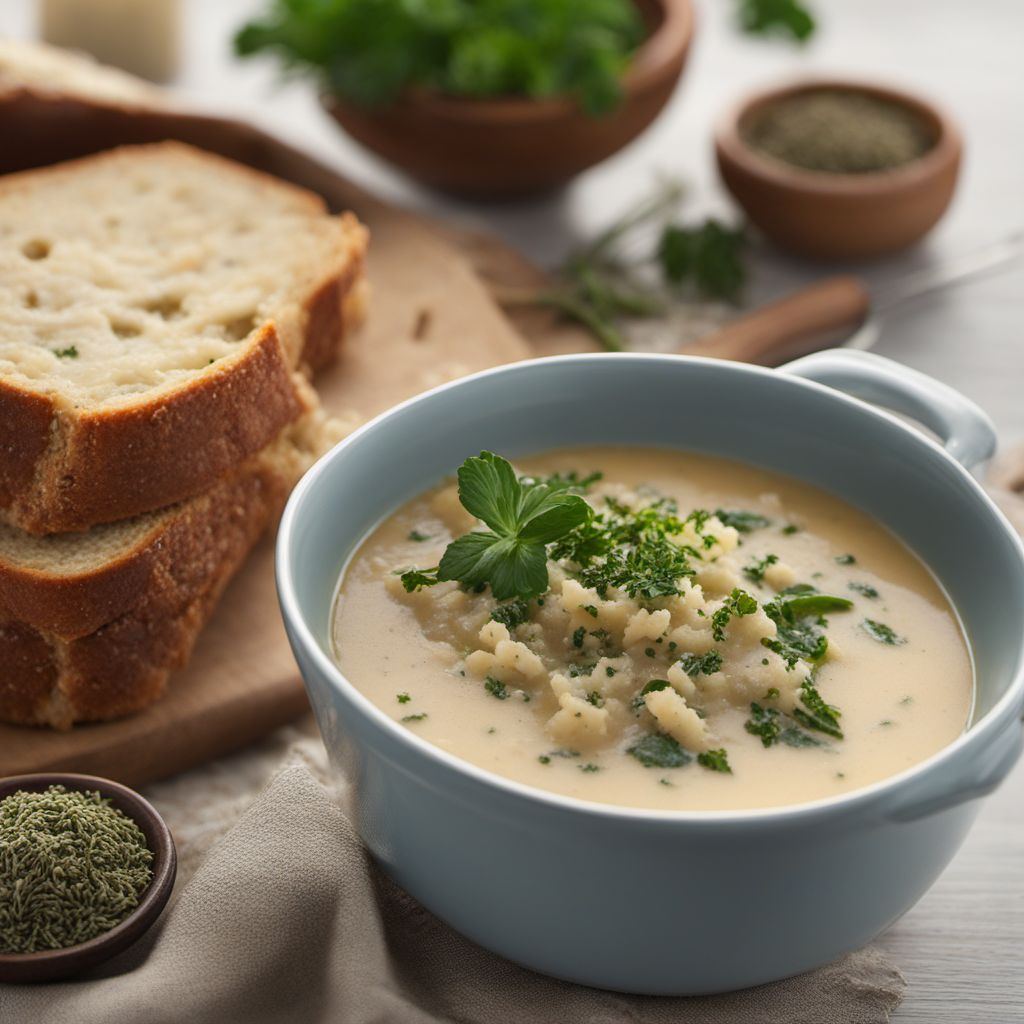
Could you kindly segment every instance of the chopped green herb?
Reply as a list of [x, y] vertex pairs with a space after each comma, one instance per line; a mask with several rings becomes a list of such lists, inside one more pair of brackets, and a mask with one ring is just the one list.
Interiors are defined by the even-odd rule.
[[837, 564], [846, 566], [856, 564], [856, 559], [851, 553], [845, 553], [834, 557], [834, 560]]
[[731, 527], [742, 533], [749, 533], [756, 529], [767, 527], [772, 522], [769, 518], [761, 514], [753, 512], [740, 510], [729, 510], [717, 509], [714, 514], [723, 525]]
[[670, 688], [671, 684], [666, 680], [662, 679], [653, 679], [647, 682], [633, 701], [632, 706], [634, 710], [638, 710], [644, 707], [645, 703], [644, 698], [646, 694]]
[[572, 759], [580, 756], [579, 752], [568, 748], [561, 748], [550, 752], [552, 756], [567, 759]]
[[492, 696], [500, 700], [506, 700], [509, 696], [508, 688], [505, 683], [491, 676], [487, 676], [484, 682], [485, 690]]
[[656, 657], [656, 650], [652, 647], [646, 647], [644, 653], [648, 658], [652, 658]]
[[424, 542], [429, 541], [431, 537], [414, 529], [408, 535], [407, 539], [414, 542]]
[[899, 703], [904, 706], [912, 704], [914, 700], [913, 696], [907, 695], [900, 700]]
[[771, 687], [765, 692], [764, 699], [777, 699], [780, 695], [779, 688], [775, 687]]
[[675, 285], [691, 282], [700, 295], [732, 301], [736, 301], [746, 280], [746, 269], [742, 258], [747, 239], [742, 227], [732, 228], [715, 218], [709, 218], [695, 226], [668, 225], [663, 229], [657, 253], [663, 275], [668, 282]]
[[765, 36], [784, 36], [802, 44], [815, 32], [816, 24], [814, 17], [802, 0], [739, 0], [738, 18], [741, 28], [749, 34]]
[[766, 708], [753, 701], [751, 705], [751, 715], [745, 724], [746, 731], [760, 738], [763, 746], [767, 748], [778, 742], [794, 747], [822, 746], [821, 742], [794, 724], [790, 718], [774, 708]]
[[654, 733], [646, 736], [626, 751], [637, 759], [644, 767], [672, 768], [685, 766], [693, 760], [692, 755], [682, 748], [675, 739], [664, 734]]
[[79, 354], [76, 346], [74, 344], [64, 348], [52, 350], [54, 355], [63, 359], [73, 359], [78, 358]]
[[582, 772], [587, 773], [592, 773], [600, 771], [600, 766], [596, 764], [588, 762], [588, 763], [577, 765], [578, 769]]
[[843, 734], [838, 721], [841, 714], [838, 708], [825, 702], [816, 688], [812, 677], [808, 677], [801, 685], [800, 698], [803, 708], [798, 707], [793, 710], [793, 717], [807, 728], [826, 733], [838, 739], [843, 739]]
[[875, 599], [879, 597], [879, 593], [876, 588], [868, 584], [860, 582], [850, 582], [848, 585], [849, 589], [859, 593], [865, 597], [871, 599]]
[[407, 692], [397, 693], [397, 700], [400, 704], [404, 704], [410, 702], [411, 696]]
[[546, 755], [539, 755], [538, 760], [541, 764], [546, 765], [550, 764], [551, 760], [550, 756]]
[[779, 561], [779, 557], [775, 554], [767, 554], [763, 558], [754, 560], [743, 569], [744, 576], [751, 581], [759, 584], [763, 582], [765, 573], [769, 567], [775, 564]]
[[438, 571], [436, 567], [429, 569], [411, 569], [400, 573], [401, 582], [406, 592], [413, 592], [425, 587], [429, 587], [439, 583]]
[[520, 482], [527, 486], [545, 485], [552, 490], [564, 490], [572, 493], [583, 494], [588, 493], [593, 485], [603, 479], [603, 473], [596, 471], [582, 477], [576, 470], [563, 473], [557, 472], [548, 476], [539, 478], [527, 477], [521, 477]]
[[665, 778], [659, 779], [659, 784], [663, 786], [670, 787], [674, 787], [674, 783], [672, 783], [669, 779]]
[[581, 605], [580, 608], [596, 619], [598, 615], [598, 609], [593, 605]]
[[781, 595], [764, 606], [765, 613], [776, 623], [777, 635], [775, 639], [763, 638], [761, 643], [784, 659], [788, 668], [792, 669], [800, 658], [812, 661], [821, 661], [827, 650], [827, 639], [821, 627], [823, 621], [820, 617], [824, 612], [848, 610], [853, 604], [848, 599], [819, 594], [801, 593], [786, 597]]
[[776, 708], [765, 708], [754, 701], [750, 706], [752, 714], [745, 724], [745, 731], [760, 738], [763, 746], [767, 748], [773, 745], [778, 738], [781, 728], [780, 722], [781, 714]]
[[725, 629], [732, 617], [741, 617], [755, 613], [759, 607], [755, 598], [738, 588], [734, 588], [720, 608], [713, 613], [712, 620], [712, 635], [716, 641], [722, 641], [725, 637]]
[[711, 650], [702, 655], [691, 653], [683, 656], [680, 660], [680, 664], [687, 675], [691, 677], [702, 674], [709, 675], [719, 671], [722, 665], [722, 655], [716, 650]]
[[428, 717], [427, 713], [417, 713], [403, 716], [401, 720], [403, 722], [414, 722], [423, 720]]
[[572, 633], [572, 643], [575, 648], [582, 648], [586, 633], [585, 627], [581, 626]]
[[596, 690], [592, 690], [586, 697], [587, 702], [598, 708], [602, 708], [605, 703], [605, 699]]
[[731, 774], [732, 770], [728, 762], [727, 751], [724, 749], [717, 749], [699, 753], [697, 757], [698, 764], [712, 771]]
[[572, 678], [591, 675], [595, 667], [595, 664], [571, 664], [569, 667], [569, 676]]
[[778, 593], [781, 595], [811, 595], [819, 593], [818, 589], [811, 584], [803, 583], [798, 583], [784, 588]]
[[529, 601], [518, 599], [498, 606], [492, 610], [490, 619], [505, 625], [511, 632], [529, 620]]
[[793, 523], [789, 523], [784, 526], [781, 531], [785, 535], [793, 535], [800, 532], [801, 527]]
[[875, 620], [865, 618], [861, 624], [863, 629], [875, 640], [881, 643], [894, 646], [906, 643], [906, 638], [898, 636], [892, 628], [885, 624]]
[[616, 675], [616, 669], [610, 666], [606, 666], [605, 672], [607, 677], [611, 678]]

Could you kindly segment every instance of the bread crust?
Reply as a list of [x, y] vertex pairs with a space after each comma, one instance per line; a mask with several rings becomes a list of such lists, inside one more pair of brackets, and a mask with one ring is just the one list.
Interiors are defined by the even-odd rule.
[[[50, 432], [61, 436], [61, 443], [49, 446], [38, 458], [31, 484], [14, 496], [4, 515], [9, 522], [34, 534], [80, 531], [101, 523], [132, 517], [182, 501], [200, 492], [255, 451], [261, 450], [303, 411], [275, 326], [271, 323], [263, 326], [253, 343], [184, 386], [160, 394], [145, 403], [85, 415], [57, 408], [52, 409]], [[16, 391], [16, 385], [0, 380], [0, 395]]]
[[[337, 355], [347, 329], [342, 311], [347, 294], [361, 281], [367, 232], [351, 214], [342, 218], [347, 243], [335, 266], [325, 267], [323, 275], [296, 302], [297, 315], [280, 324], [266, 323], [241, 353], [224, 359], [193, 380], [126, 407], [82, 412], [62, 407], [55, 401], [0, 377], [0, 452], [5, 454], [0, 472], [0, 518], [34, 535], [76, 531], [146, 513], [199, 494], [243, 459], [264, 447], [302, 411], [292, 374], [297, 368], [309, 373], [327, 366]], [[325, 209], [317, 196], [211, 154], [200, 153], [201, 158], [297, 194], [315, 214]], [[0, 187], [4, 191], [31, 176], [72, 172], [75, 162], [11, 176]], [[82, 159], [92, 161], [123, 158], [124, 149]], [[156, 147], [191, 151], [191, 147], [169, 141]]]
[[275, 519], [304, 464], [298, 456], [290, 460], [256, 459], [219, 484], [201, 501], [153, 531], [127, 560], [142, 571], [136, 579], [122, 574], [120, 568], [103, 584], [116, 591], [120, 600], [135, 603], [88, 634], [68, 638], [0, 614], [0, 720], [16, 724], [69, 728], [74, 722], [108, 720], [138, 711], [160, 698], [170, 672], [186, 663], [196, 640], [226, 586], [264, 530]]

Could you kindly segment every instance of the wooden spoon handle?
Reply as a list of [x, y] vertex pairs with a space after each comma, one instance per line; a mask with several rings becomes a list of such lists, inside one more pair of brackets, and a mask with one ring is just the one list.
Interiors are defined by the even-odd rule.
[[844, 332], [849, 334], [863, 323], [870, 309], [870, 296], [862, 282], [851, 276], [836, 276], [817, 283], [733, 321], [714, 333], [680, 348], [680, 354], [705, 356], [774, 366], [786, 359], [835, 344]]

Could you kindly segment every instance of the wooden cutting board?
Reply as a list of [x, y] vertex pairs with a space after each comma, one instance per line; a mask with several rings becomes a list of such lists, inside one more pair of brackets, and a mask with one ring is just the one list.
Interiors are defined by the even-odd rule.
[[[175, 138], [244, 162], [319, 192], [334, 209], [352, 208], [372, 230], [368, 274], [372, 291], [368, 326], [348, 342], [339, 364], [316, 382], [325, 407], [335, 414], [369, 417], [443, 380], [524, 357], [594, 349], [590, 335], [542, 310], [521, 310], [510, 322], [490, 299], [486, 282], [520, 286], [542, 282], [543, 276], [519, 254], [487, 235], [462, 231], [386, 205], [316, 161], [247, 124], [165, 110], [132, 110], [61, 96], [0, 92], [0, 173], [67, 159], [120, 144]], [[0, 725], [0, 776], [47, 770], [71, 770], [107, 776], [138, 787], [247, 744], [304, 712], [308, 706], [280, 621], [274, 589], [272, 540], [263, 541], [228, 589], [186, 669], [174, 675], [165, 698], [144, 713], [118, 722], [83, 726], [64, 734]], [[1010, 491], [1024, 489], [1024, 452], [1005, 461], [993, 480], [1002, 487], [993, 493], [1018, 528], [1024, 533], [1024, 502]]]
[[[339, 363], [316, 382], [324, 405], [331, 413], [368, 418], [438, 382], [535, 354], [491, 300], [466, 251], [422, 218], [379, 202], [316, 162], [243, 124], [177, 114], [132, 114], [65, 100], [59, 101], [21, 96], [15, 112], [0, 99], [0, 135], [6, 140], [1, 158], [5, 171], [71, 157], [126, 141], [151, 141], [170, 136], [199, 144], [318, 190], [335, 209], [353, 208], [372, 232], [367, 271], [371, 290], [369, 320], [360, 333], [349, 339]], [[138, 787], [249, 743], [307, 709], [305, 695], [281, 625], [274, 587], [273, 544], [268, 537], [261, 544], [228, 589], [199, 641], [189, 666], [172, 677], [166, 697], [145, 712], [122, 721], [80, 726], [66, 734], [0, 725], [0, 777], [34, 771], [67, 770], [103, 775]]]

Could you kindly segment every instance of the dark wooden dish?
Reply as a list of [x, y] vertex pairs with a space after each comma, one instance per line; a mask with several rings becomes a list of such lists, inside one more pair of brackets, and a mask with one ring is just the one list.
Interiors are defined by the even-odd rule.
[[[715, 138], [716, 157], [723, 181], [754, 225], [779, 246], [805, 256], [822, 259], [868, 259], [903, 249], [922, 237], [937, 223], [952, 199], [958, 176], [962, 147], [960, 132], [952, 120], [938, 107], [916, 95], [866, 82], [823, 79], [803, 81], [757, 93], [730, 110], [718, 125]], [[821, 173], [793, 167], [753, 150], [741, 137], [745, 121], [765, 106], [786, 96], [822, 89], [858, 92], [905, 106], [917, 114], [928, 127], [935, 141], [932, 147], [919, 158], [888, 171], [856, 174]]]
[[145, 836], [147, 844], [153, 853], [153, 877], [134, 911], [114, 928], [84, 943], [63, 949], [26, 954], [0, 953], [0, 982], [36, 982], [53, 980], [78, 974], [107, 960], [131, 945], [156, 921], [171, 894], [176, 874], [176, 851], [170, 831], [155, 809], [139, 794], [113, 781], [88, 775], [52, 773], [11, 776], [0, 781], [0, 800], [18, 790], [39, 791], [59, 783], [70, 789], [98, 791], [110, 800], [113, 806], [135, 821]]
[[560, 186], [579, 173], [617, 152], [647, 128], [669, 100], [682, 72], [693, 36], [694, 22], [691, 0], [636, 0], [649, 28], [649, 35], [637, 51], [623, 81], [623, 103], [608, 116], [597, 118], [586, 114], [574, 100], [562, 98], [535, 100], [514, 98], [479, 100], [444, 96], [420, 90], [411, 91], [385, 109], [369, 111], [332, 96], [323, 97], [324, 107], [350, 136], [412, 177], [434, 187], [464, 195], [499, 198], [524, 196]]

